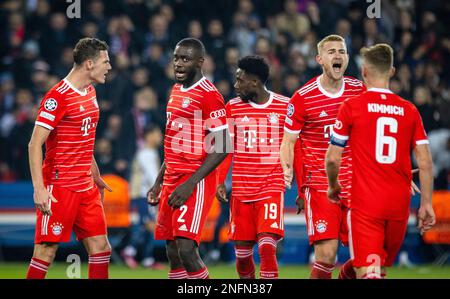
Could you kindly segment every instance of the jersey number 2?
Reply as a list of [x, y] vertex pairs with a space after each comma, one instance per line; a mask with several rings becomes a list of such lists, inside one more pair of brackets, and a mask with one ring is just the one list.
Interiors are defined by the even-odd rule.
[[[390, 133], [398, 133], [398, 123], [396, 119], [389, 117], [381, 117], [377, 120], [376, 143], [376, 159], [378, 163], [385, 164], [390, 164], [394, 163], [396, 159], [397, 141], [394, 137], [390, 136], [385, 136], [384, 134], [386, 125]], [[384, 154], [384, 149], [387, 145], [387, 154]]]

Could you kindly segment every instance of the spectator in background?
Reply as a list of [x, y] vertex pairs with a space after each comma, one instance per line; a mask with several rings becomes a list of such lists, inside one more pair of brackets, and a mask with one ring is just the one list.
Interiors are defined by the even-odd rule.
[[116, 173], [114, 163], [114, 157], [113, 153], [112, 144], [109, 139], [102, 137], [104, 138], [99, 138], [96, 142], [95, 146], [94, 155], [98, 167], [101, 172], [105, 174], [112, 174]]
[[450, 166], [450, 130], [442, 128], [442, 129], [435, 130], [429, 133], [428, 137], [430, 144], [430, 149], [432, 156], [434, 164], [434, 168], [433, 168], [435, 180], [435, 189], [440, 190], [438, 189], [447, 190], [450, 186], [449, 176]]
[[218, 19], [212, 19], [209, 23], [207, 29], [207, 34], [204, 40], [205, 46], [208, 50], [208, 53], [212, 58], [214, 62], [218, 66], [219, 70], [224, 68], [224, 60], [226, 44], [226, 40], [224, 36], [224, 31], [222, 22]]
[[62, 52], [64, 47], [70, 47], [74, 42], [74, 34], [68, 30], [67, 18], [65, 14], [61, 13], [55, 13], [50, 16], [49, 25], [48, 29], [44, 29], [42, 36], [40, 40], [40, 48], [42, 51], [42, 57], [49, 65], [53, 67], [56, 63], [60, 56]]
[[310, 32], [310, 22], [307, 16], [301, 13], [298, 13], [298, 4], [296, 0], [286, 0], [284, 6], [284, 11], [276, 16], [275, 25], [278, 31], [283, 32], [289, 32], [295, 40], [300, 41], [309, 30]]
[[170, 40], [168, 30], [169, 23], [165, 16], [161, 14], [156, 14], [149, 19], [148, 26], [148, 31], [145, 35], [144, 40], [144, 48], [145, 52], [153, 43], [158, 43], [163, 47], [164, 51], [168, 51], [170, 44]]
[[142, 148], [137, 151], [132, 163], [130, 181], [131, 213], [135, 215], [132, 219], [131, 234], [129, 243], [122, 252], [122, 256], [127, 266], [133, 269], [139, 265], [136, 260], [139, 250], [141, 257], [141, 263], [144, 268], [161, 269], [162, 265], [155, 262], [153, 250], [154, 246], [153, 234], [157, 212], [156, 207], [148, 205], [147, 200], [147, 192], [153, 185], [159, 172], [161, 165], [161, 160], [159, 154], [159, 150], [162, 143], [162, 134], [159, 127], [151, 124], [145, 129], [143, 134], [144, 144]]
[[188, 27], [187, 33], [189, 37], [197, 38], [197, 39], [201, 40], [203, 36], [203, 29], [201, 23], [196, 19], [192, 20], [188, 23]]
[[48, 0], [38, 0], [37, 3], [36, 8], [27, 18], [27, 34], [29, 34], [29, 37], [38, 40], [41, 38], [43, 33], [42, 30], [47, 27], [51, 7]]
[[162, 115], [165, 115], [159, 110], [157, 96], [154, 90], [149, 87], [143, 87], [134, 94], [134, 105], [130, 112], [124, 117], [122, 129], [122, 133], [120, 139], [121, 142], [119, 155], [119, 159], [116, 163], [116, 169], [124, 177], [128, 178], [132, 160], [137, 150], [141, 148], [144, 144], [144, 129], [151, 124], [154, 124], [161, 128], [165, 125], [165, 120]]
[[432, 101], [431, 94], [429, 88], [425, 86], [417, 86], [414, 91], [413, 101], [417, 108], [422, 118], [426, 132], [428, 132], [438, 128], [439, 126], [439, 114], [434, 105]]

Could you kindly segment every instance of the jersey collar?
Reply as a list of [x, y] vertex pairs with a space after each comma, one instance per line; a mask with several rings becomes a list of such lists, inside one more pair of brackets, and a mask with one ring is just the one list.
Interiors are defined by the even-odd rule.
[[259, 109], [267, 108], [272, 102], [274, 97], [273, 92], [269, 91], [268, 90], [269, 94], [269, 98], [267, 102], [263, 104], [258, 104], [251, 101], [249, 101], [249, 104], [253, 107]]
[[189, 91], [190, 90], [195, 88], [196, 87], [205, 80], [206, 80], [206, 78], [204, 75], [202, 78], [192, 85], [186, 88], [185, 89], [181, 83], [180, 90], [180, 91], [185, 92]]
[[62, 80], [72, 89], [77, 93], [82, 96], [85, 96], [87, 94], [87, 90], [86, 90], [83, 92], [74, 87], [68, 80], [69, 79], [65, 78]]
[[337, 93], [330, 93], [323, 88], [320, 82], [320, 80], [323, 75], [321, 75], [316, 78], [318, 89], [325, 95], [330, 98], [337, 98], [342, 96], [344, 92], [345, 88], [345, 84], [344, 80], [343, 80], [341, 88]]
[[370, 88], [366, 91], [369, 91], [381, 93], [386, 93], [393, 94], [393, 92], [391, 90], [383, 88]]

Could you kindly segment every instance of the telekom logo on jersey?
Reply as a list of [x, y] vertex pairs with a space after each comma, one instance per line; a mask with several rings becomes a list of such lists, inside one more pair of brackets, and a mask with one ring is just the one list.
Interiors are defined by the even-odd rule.
[[90, 128], [95, 126], [96, 125], [92, 123], [92, 121], [91, 117], [87, 117], [82, 120], [81, 132], [82, 130], [83, 134], [82, 136], [88, 136], [89, 134], [88, 132]]
[[[236, 147], [234, 150], [240, 152], [264, 154], [264, 159], [269, 158], [278, 158], [280, 145], [282, 137], [280, 131], [284, 128], [280, 128], [280, 124], [275, 124], [268, 117], [262, 117], [257, 119], [249, 117], [243, 118], [226, 118], [229, 128], [236, 128], [229, 131], [232, 138], [236, 138]], [[174, 153], [178, 153], [187, 152], [195, 154], [202, 154], [202, 149], [207, 153], [212, 153], [215, 143], [217, 149], [225, 148], [220, 144], [216, 144], [222, 140], [215, 140], [214, 133], [215, 128], [223, 126], [221, 120], [214, 118], [202, 119], [202, 111], [195, 111], [193, 121], [186, 118], [170, 119], [171, 114], [168, 114], [167, 124], [167, 128], [173, 130], [178, 131], [173, 137], [171, 143], [171, 147]], [[230, 154], [233, 150], [233, 147], [227, 146], [225, 151]], [[211, 130], [212, 131], [204, 135], [203, 132]], [[202, 144], [203, 147], [195, 146]]]

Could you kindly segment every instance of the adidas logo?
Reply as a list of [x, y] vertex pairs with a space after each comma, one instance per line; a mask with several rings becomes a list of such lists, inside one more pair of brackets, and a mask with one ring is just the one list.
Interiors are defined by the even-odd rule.
[[80, 112], [86, 111], [85, 110], [85, 109], [81, 104], [80, 106], [80, 110], [79, 108]]
[[320, 117], [324, 117], [328, 116], [328, 115], [323, 109], [319, 116]]
[[278, 222], [274, 222], [270, 227], [276, 229], [280, 228], [279, 227], [277, 223]]
[[243, 120], [242, 118], [242, 122], [249, 122], [249, 118], [247, 116], [244, 116]]
[[187, 231], [188, 230], [186, 225], [184, 224], [178, 228], [178, 230], [183, 231]]

